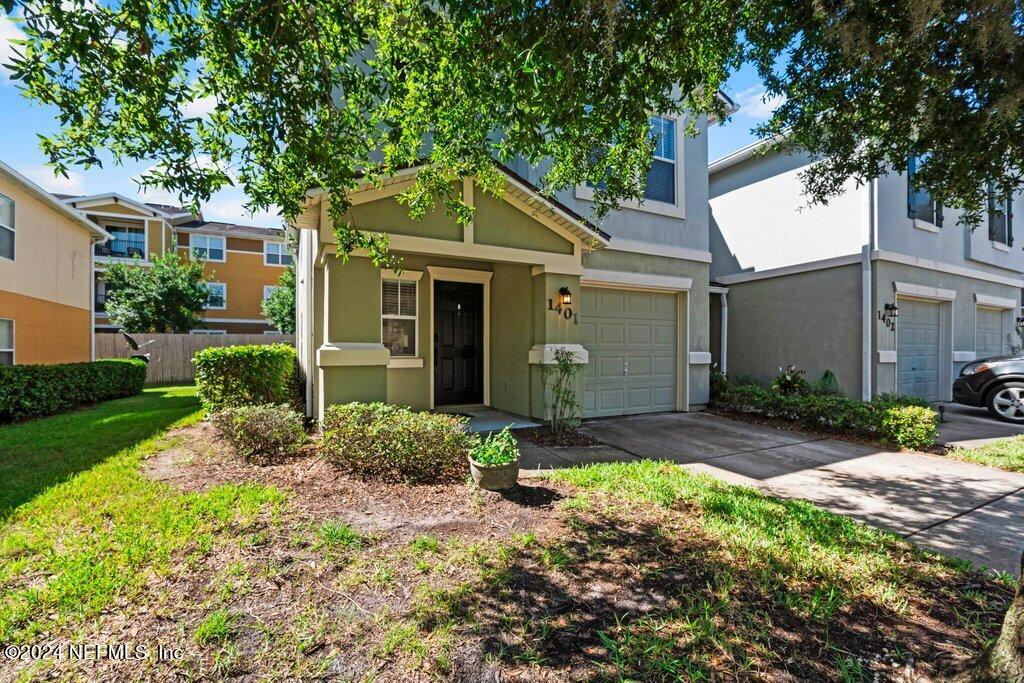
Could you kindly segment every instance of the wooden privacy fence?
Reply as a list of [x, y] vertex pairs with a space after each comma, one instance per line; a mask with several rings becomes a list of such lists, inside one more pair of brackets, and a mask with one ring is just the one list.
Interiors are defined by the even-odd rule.
[[[136, 334], [132, 337], [140, 344], [153, 340], [151, 344], [142, 347], [140, 353], [150, 353], [150, 360], [146, 383], [193, 382], [195, 377], [195, 368], [192, 360], [196, 352], [204, 348], [242, 345], [283, 343], [294, 344], [294, 335], [274, 334], [226, 334], [222, 335], [200, 334]], [[97, 359], [128, 357], [134, 353], [128, 346], [121, 333], [96, 333], [95, 338], [95, 354]]]

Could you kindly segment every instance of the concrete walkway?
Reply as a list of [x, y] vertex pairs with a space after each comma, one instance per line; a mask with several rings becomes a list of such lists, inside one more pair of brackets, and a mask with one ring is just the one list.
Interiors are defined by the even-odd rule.
[[809, 500], [828, 509], [895, 532], [928, 549], [961, 557], [997, 570], [1016, 574], [1024, 539], [1024, 475], [923, 454], [886, 452], [869, 446], [750, 424], [703, 413], [678, 413], [598, 420], [585, 423], [581, 430], [608, 445], [584, 449], [546, 449], [522, 443], [524, 469], [549, 469], [585, 463], [644, 458], [674, 461], [692, 471], [707, 473], [729, 482], [755, 487], [774, 495]]

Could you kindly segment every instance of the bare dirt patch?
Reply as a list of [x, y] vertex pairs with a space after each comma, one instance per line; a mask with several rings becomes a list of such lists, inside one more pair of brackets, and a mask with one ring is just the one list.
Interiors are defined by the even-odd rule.
[[556, 432], [545, 426], [517, 429], [512, 433], [518, 438], [524, 438], [532, 443], [544, 447], [584, 448], [604, 445], [602, 442], [588, 435], [572, 429]]

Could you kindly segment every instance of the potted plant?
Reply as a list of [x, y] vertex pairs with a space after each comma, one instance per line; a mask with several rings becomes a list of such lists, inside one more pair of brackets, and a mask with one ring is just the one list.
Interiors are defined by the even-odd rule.
[[509, 427], [505, 427], [502, 431], [496, 434], [493, 433], [469, 450], [469, 458], [471, 473], [476, 485], [483, 489], [497, 491], [515, 487], [518, 478], [520, 455], [515, 439], [509, 431]]

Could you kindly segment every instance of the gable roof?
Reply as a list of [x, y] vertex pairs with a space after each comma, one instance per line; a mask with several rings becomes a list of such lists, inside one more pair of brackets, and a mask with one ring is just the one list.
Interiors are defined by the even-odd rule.
[[9, 177], [17, 184], [37, 197], [52, 208], [77, 224], [87, 229], [94, 235], [104, 241], [110, 239], [111, 235], [100, 227], [87, 219], [84, 215], [61, 202], [53, 195], [2, 161], [0, 161], [0, 172]]
[[709, 174], [713, 174], [743, 162], [755, 156], [765, 149], [784, 140], [785, 136], [776, 136], [776, 137], [761, 139], [738, 149], [709, 163], [708, 170]]
[[84, 196], [66, 195], [55, 195], [65, 203], [79, 210], [86, 210], [91, 206], [107, 203], [123, 204], [137, 210], [146, 215], [163, 218], [172, 218], [191, 215], [188, 211], [179, 206], [155, 203], [148, 203], [127, 197], [118, 193], [112, 192]]

